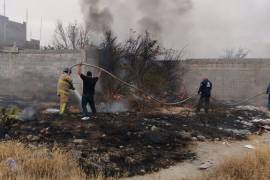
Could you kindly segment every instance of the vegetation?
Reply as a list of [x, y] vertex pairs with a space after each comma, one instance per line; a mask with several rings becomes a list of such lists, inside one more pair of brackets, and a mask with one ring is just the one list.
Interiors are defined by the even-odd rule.
[[[162, 48], [159, 41], [152, 39], [150, 33], [146, 31], [143, 35], [135, 34], [122, 43], [118, 43], [116, 38], [110, 31], [105, 33], [105, 37], [100, 49], [101, 52], [100, 65], [104, 68], [122, 79], [147, 92], [147, 93], [156, 95], [159, 92], [171, 91], [176, 92], [181, 85], [181, 78], [185, 71], [181, 65], [184, 52], [184, 49], [179, 52], [171, 49]], [[109, 77], [103, 77], [103, 81], [106, 87], [106, 92], [103, 92], [110, 96], [114, 94], [125, 94], [132, 93], [126, 87], [116, 82]]]
[[223, 55], [219, 58], [223, 59], [230, 60], [235, 60], [246, 59], [250, 52], [251, 51], [241, 48], [237, 49], [227, 49], [224, 51], [224, 55]]
[[0, 179], [16, 179], [20, 180], [37, 179], [53, 179], [57, 180], [64, 179], [71, 179], [81, 180], [86, 178], [85, 174], [82, 171], [71, 155], [65, 152], [58, 149], [55, 149], [51, 152], [46, 149], [38, 149], [34, 150], [29, 148], [22, 144], [17, 142], [0, 142]]
[[261, 147], [255, 152], [249, 153], [243, 156], [240, 156], [229, 158], [226, 160], [212, 172], [206, 174], [201, 177], [193, 178], [193, 180], [256, 180], [254, 179], [263, 180], [270, 179], [270, 169], [269, 171], [270, 163], [270, 147]]
[[71, 23], [70, 23], [66, 26], [60, 21], [58, 21], [55, 28], [53, 43], [53, 46], [49, 46], [44, 49], [71, 49], [75, 50], [78, 49], [83, 49], [89, 45], [90, 37], [90, 32], [89, 28], [82, 25], [78, 25], [77, 22]]

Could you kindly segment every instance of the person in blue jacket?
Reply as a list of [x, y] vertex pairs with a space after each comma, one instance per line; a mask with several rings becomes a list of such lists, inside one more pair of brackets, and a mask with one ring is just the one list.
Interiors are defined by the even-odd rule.
[[197, 108], [197, 110], [199, 113], [202, 107], [203, 106], [206, 113], [208, 113], [209, 106], [210, 104], [210, 100], [212, 88], [212, 83], [207, 79], [209, 78], [204, 78], [200, 85], [200, 87], [198, 91], [199, 96], [200, 94], [200, 98]]
[[269, 82], [267, 89], [266, 94], [268, 94], [268, 109], [270, 112], [270, 84]]

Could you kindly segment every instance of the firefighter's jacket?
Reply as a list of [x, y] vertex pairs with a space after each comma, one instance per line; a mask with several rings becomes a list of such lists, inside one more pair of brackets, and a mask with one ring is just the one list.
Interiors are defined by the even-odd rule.
[[70, 92], [70, 90], [74, 90], [74, 88], [73, 83], [71, 78], [68, 74], [64, 73], [60, 76], [60, 77], [58, 81], [57, 92], [57, 94], [58, 96], [63, 95], [68, 96]]

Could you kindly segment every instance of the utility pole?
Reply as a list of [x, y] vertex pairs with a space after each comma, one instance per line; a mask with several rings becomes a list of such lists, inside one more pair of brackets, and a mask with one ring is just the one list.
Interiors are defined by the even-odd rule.
[[26, 10], [26, 40], [28, 40], [29, 36], [28, 32], [29, 26], [28, 22], [29, 24], [28, 19], [28, 7]]
[[40, 30], [40, 45], [41, 47], [42, 36], [42, 32], [43, 24], [43, 20], [41, 16]]
[[3, 12], [4, 14], [2, 15], [6, 16], [6, 1], [4, 0], [3, 5]]

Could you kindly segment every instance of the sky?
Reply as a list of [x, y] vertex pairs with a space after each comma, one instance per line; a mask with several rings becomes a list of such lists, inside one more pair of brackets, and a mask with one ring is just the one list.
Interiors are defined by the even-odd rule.
[[[28, 24], [29, 22], [28, 31], [28, 38], [40, 39], [41, 20], [42, 18], [42, 36], [41, 41], [42, 45], [46, 45], [51, 43], [55, 25], [58, 20], [62, 20], [64, 22], [72, 22], [76, 21], [80, 22], [83, 18], [80, 10], [80, 6], [78, 0], [6, 0], [6, 15], [12, 20], [20, 22], [26, 21], [26, 14], [28, 8]], [[3, 14], [3, 4], [4, 0], [0, 0], [1, 8], [0, 14]]]
[[[243, 48], [250, 51], [249, 57], [262, 58], [270, 58], [270, 25], [269, 21], [270, 13], [270, 0], [190, 0], [192, 3], [192, 9], [181, 15], [174, 18], [168, 16], [162, 22], [163, 31], [160, 35], [160, 39], [163, 45], [169, 48], [180, 49], [187, 45], [187, 56], [193, 58], [216, 58], [222, 56], [225, 49], [238, 48]], [[6, 0], [6, 15], [12, 20], [21, 22], [26, 20], [26, 11], [28, 8], [29, 26], [28, 36], [39, 40], [40, 34], [41, 17], [43, 22], [42, 35], [41, 43], [44, 45], [51, 43], [54, 29], [57, 20], [61, 20], [64, 22], [73, 22], [76, 20], [81, 23], [85, 17], [81, 12], [79, 0]], [[140, 29], [137, 22], [142, 12], [136, 4], [136, 0], [103, 0], [99, 0], [104, 3], [104, 7], [108, 7], [114, 17], [112, 28], [120, 40], [125, 39], [129, 34], [131, 29]], [[154, 14], [158, 20], [166, 10], [161, 8]], [[181, 0], [171, 0], [169, 1], [176, 2]], [[2, 7], [0, 13], [4, 13]], [[0, 0], [2, 5], [4, 0]], [[165, 2], [167, 2], [167, 0], [161, 0]]]

